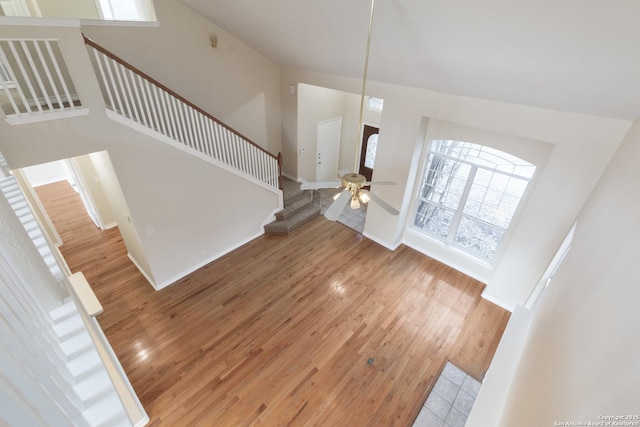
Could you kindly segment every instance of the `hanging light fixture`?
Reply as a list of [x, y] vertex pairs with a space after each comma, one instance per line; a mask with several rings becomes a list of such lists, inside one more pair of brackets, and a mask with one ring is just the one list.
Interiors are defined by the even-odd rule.
[[353, 173], [346, 174], [342, 176], [343, 185], [352, 192], [352, 197], [350, 205], [351, 209], [360, 209], [359, 198], [363, 203], [367, 203], [369, 199], [365, 192], [361, 191], [366, 183], [366, 178], [362, 175], [354, 172], [358, 170], [358, 157], [359, 145], [362, 138], [363, 121], [366, 87], [371, 42], [375, 7], [375, 0], [371, 0], [371, 5], [364, 64], [363, 74], [360, 97], [359, 119], [357, 129], [357, 138], [355, 142], [354, 164]]
[[364, 108], [367, 77], [375, 6], [375, 0], [371, 0], [371, 6], [366, 49], [365, 54], [364, 70], [361, 89], [360, 108], [355, 147], [354, 164], [353, 172], [344, 174], [340, 178], [341, 182], [309, 182], [299, 179], [302, 183], [300, 188], [304, 190], [309, 189], [334, 188], [341, 185], [346, 188], [333, 199], [335, 200], [325, 212], [325, 217], [335, 222], [346, 205], [350, 202], [351, 209], [357, 209], [361, 207], [360, 203], [366, 203], [371, 199], [391, 215], [398, 215], [398, 211], [390, 205], [378, 197], [364, 189], [363, 187], [371, 185], [397, 185], [393, 182], [367, 182], [366, 177], [356, 172], [358, 169], [358, 157], [359, 145], [362, 138]]

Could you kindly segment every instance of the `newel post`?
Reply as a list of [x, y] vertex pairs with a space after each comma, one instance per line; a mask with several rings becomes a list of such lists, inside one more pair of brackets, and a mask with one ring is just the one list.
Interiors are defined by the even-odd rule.
[[283, 184], [282, 169], [283, 159], [282, 154], [283, 153], [279, 152], [277, 157], [278, 167], [278, 183], [279, 189], [283, 190]]

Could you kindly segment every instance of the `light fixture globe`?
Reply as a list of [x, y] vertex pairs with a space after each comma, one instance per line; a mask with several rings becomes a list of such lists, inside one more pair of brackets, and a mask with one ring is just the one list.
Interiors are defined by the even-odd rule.
[[365, 176], [355, 173], [349, 173], [342, 176], [342, 185], [346, 187], [349, 191], [356, 191], [365, 186], [366, 180]]

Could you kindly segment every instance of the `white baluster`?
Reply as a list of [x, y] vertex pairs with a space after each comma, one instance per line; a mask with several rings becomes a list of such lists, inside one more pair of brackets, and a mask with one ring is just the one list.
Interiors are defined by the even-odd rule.
[[208, 132], [210, 136], [209, 139], [211, 146], [213, 157], [219, 161], [223, 161], [216, 142], [216, 138], [215, 123], [213, 120], [209, 119], [207, 122], [207, 126]]
[[[54, 81], [49, 68], [43, 54], [38, 41], [34, 41], [34, 46], [40, 62], [44, 71], [50, 86], [53, 92], [53, 96], [54, 96], [58, 105], [58, 109], [62, 110], [65, 108], [62, 101], [60, 94]], [[54, 62], [55, 58], [48, 58]], [[73, 108], [73, 104], [70, 104], [69, 108]]]
[[133, 113], [131, 109], [122, 76], [121, 77], [122, 69], [121, 65], [115, 61], [111, 61], [113, 66], [113, 70], [116, 77], [117, 83], [116, 89], [118, 94], [118, 98], [120, 99], [120, 94], [124, 101], [123, 103], [125, 108], [119, 113], [132, 120], [133, 120]]
[[203, 114], [199, 111], [195, 110], [196, 131], [200, 145], [200, 152], [210, 157], [210, 156], [207, 150], [206, 138], [206, 134], [203, 130]]
[[185, 120], [188, 132], [189, 144], [190, 148], [199, 151], [198, 149], [197, 140], [195, 134], [194, 111], [190, 106], [182, 102], [182, 105], [185, 116]]
[[[26, 57], [28, 65], [30, 66], [33, 75], [40, 90], [43, 99], [47, 106], [50, 111], [54, 109], [52, 105], [45, 87], [41, 78], [40, 73], [33, 60], [30, 48], [24, 40], [21, 40], [20, 43], [22, 49]], [[40, 109], [42, 109], [41, 104], [41, 97], [34, 95], [34, 100]], [[46, 63], [45, 66], [46, 69]]]
[[112, 92], [111, 87], [107, 79], [101, 59], [103, 55], [100, 54], [97, 50], [92, 47], [89, 48], [93, 51], [95, 60], [98, 67], [99, 73], [102, 80], [102, 84], [107, 94], [108, 100], [107, 107], [116, 112], [116, 107], [114, 101]]
[[159, 121], [156, 109], [156, 103], [154, 98], [153, 85], [149, 83], [149, 81], [145, 79], [143, 81], [145, 97], [145, 103], [150, 111], [151, 117], [154, 124], [154, 129], [158, 132], [164, 133], [164, 132]]
[[[32, 82], [24, 66], [22, 59], [23, 55], [19, 55], [15, 46], [14, 41], [9, 41], [9, 46], [12, 53], [20, 71], [22, 76], [22, 81], [26, 84], [30, 94], [31, 100], [26, 100], [25, 106], [28, 112], [31, 113], [31, 103], [35, 104], [36, 109], [40, 112], [43, 112], [42, 107], [38, 101], [38, 97]], [[18, 41], [22, 49], [23, 46], [23, 41]], [[24, 56], [28, 56], [28, 52], [23, 52]], [[17, 84], [17, 86], [21, 86], [21, 84]]]
[[138, 112], [139, 120], [137, 121], [147, 127], [150, 127], [146, 119], [146, 115], [144, 107], [142, 102], [140, 96], [138, 88], [138, 83], [139, 76], [130, 70], [129, 71], [129, 75], [130, 77], [126, 80], [130, 81], [135, 97], [135, 99], [132, 98], [132, 102], [135, 106], [135, 108]]
[[171, 102], [172, 110], [171, 109], [172, 114], [172, 118], [176, 125], [178, 130], [178, 138], [175, 140], [184, 144], [186, 140], [183, 130], [184, 124], [182, 119], [182, 115], [180, 114], [179, 105], [179, 101], [175, 99], [172, 95], [168, 95]]
[[[19, 114], [19, 109], [14, 99], [13, 94], [9, 90], [7, 83], [15, 83], [15, 76], [11, 68], [8, 63], [4, 64], [1, 65], [7, 74], [8, 81], [2, 80], [2, 87], [8, 100], [9, 100], [15, 115], [16, 114]], [[0, 60], [6, 57], [2, 48], [2, 46], [0, 43]], [[19, 86], [17, 91], [20, 91]]]
[[[45, 46], [53, 65], [56, 72], [57, 77], [61, 84], [66, 98], [70, 108], [74, 108], [74, 103], [68, 87], [64, 79], [63, 73], [62, 73], [59, 65], [54, 54], [51, 45], [51, 43], [48, 39], [44, 41]], [[55, 42], [57, 47], [58, 46], [57, 42]]]
[[168, 133], [164, 134], [176, 140], [175, 133], [171, 120], [169, 112], [169, 108], [167, 104], [166, 93], [161, 89], [156, 87], [155, 90], [158, 94], [160, 101], [159, 107], [161, 108], [162, 122], [166, 128], [167, 132]]
[[136, 105], [131, 86], [131, 82], [128, 76], [130, 75], [131, 71], [129, 70], [121, 64], [118, 63], [118, 67], [122, 74], [122, 78], [124, 82], [124, 87], [126, 91], [123, 95], [125, 99], [125, 103], [131, 108], [131, 114], [129, 118], [136, 121], [136, 122], [140, 123], [140, 119], [138, 114], [138, 110]]
[[[8, 41], [8, 46], [13, 55], [16, 62], [19, 70], [22, 74], [24, 81], [34, 97], [35, 97], [30, 81], [26, 75], [22, 62], [15, 48], [13, 41]], [[16, 84], [16, 88], [20, 96], [22, 102], [25, 108], [27, 113], [31, 113], [32, 111], [28, 101], [22, 89], [22, 85], [20, 81], [16, 77], [11, 69], [12, 74], [12, 78], [15, 84]], [[19, 110], [15, 113], [19, 114]], [[38, 106], [40, 109], [41, 111], [41, 106]]]

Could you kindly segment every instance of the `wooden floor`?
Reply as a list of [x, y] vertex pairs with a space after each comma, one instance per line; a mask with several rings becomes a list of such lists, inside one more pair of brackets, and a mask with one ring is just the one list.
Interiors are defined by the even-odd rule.
[[403, 426], [411, 425], [447, 358], [478, 379], [489, 365], [510, 314], [479, 297], [484, 285], [403, 245], [393, 253], [340, 224], [318, 218], [288, 236], [264, 235], [159, 292], [154, 290], [130, 262], [117, 228], [106, 231], [97, 230], [86, 216], [78, 197], [65, 182], [40, 187], [37, 192], [65, 243], [61, 249], [73, 272], [82, 270], [105, 309], [98, 319], [151, 419], [151, 426], [240, 426], [244, 425]]

